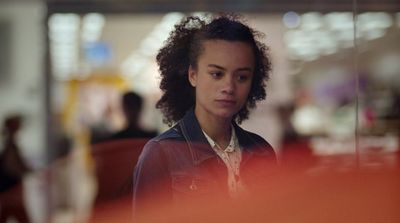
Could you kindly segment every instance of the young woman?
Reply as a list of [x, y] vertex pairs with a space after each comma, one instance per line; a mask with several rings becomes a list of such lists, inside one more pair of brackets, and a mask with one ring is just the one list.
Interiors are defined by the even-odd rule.
[[248, 192], [257, 184], [253, 178], [260, 178], [270, 164], [275, 164], [275, 155], [273, 149], [262, 137], [242, 129], [238, 124], [248, 118], [249, 110], [255, 107], [257, 101], [266, 99], [265, 84], [269, 76], [270, 60], [267, 54], [267, 47], [256, 39], [262, 35], [233, 16], [219, 16], [206, 21], [196, 17], [189, 17], [177, 25], [164, 46], [157, 55], [157, 60], [162, 79], [160, 85], [163, 95], [156, 105], [164, 114], [166, 124], [176, 124], [170, 129], [147, 143], [143, 150], [134, 172], [134, 209], [151, 208], [159, 204], [170, 204], [197, 197], [203, 197], [208, 194], [234, 198]]

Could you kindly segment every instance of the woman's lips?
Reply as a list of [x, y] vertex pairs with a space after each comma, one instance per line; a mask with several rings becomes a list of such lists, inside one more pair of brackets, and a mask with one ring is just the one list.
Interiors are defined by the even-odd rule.
[[216, 102], [220, 105], [225, 107], [232, 106], [236, 104], [236, 101], [232, 100], [227, 100], [224, 99], [220, 100], [216, 100]]

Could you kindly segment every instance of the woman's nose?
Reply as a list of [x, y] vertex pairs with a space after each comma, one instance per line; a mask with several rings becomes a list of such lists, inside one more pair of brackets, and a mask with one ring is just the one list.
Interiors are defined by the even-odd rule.
[[228, 94], [233, 94], [235, 89], [235, 85], [234, 80], [232, 77], [226, 77], [223, 83], [222, 92]]

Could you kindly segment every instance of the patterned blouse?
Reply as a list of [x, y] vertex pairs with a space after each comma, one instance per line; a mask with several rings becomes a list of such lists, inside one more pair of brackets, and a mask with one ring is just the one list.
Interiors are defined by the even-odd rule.
[[224, 150], [210, 137], [203, 131], [204, 134], [207, 140], [213, 149], [226, 165], [228, 172], [228, 177], [227, 181], [229, 190], [229, 194], [232, 198], [236, 198], [240, 194], [244, 192], [244, 186], [240, 177], [240, 165], [242, 158], [242, 152], [233, 126], [231, 126], [231, 138], [228, 146]]

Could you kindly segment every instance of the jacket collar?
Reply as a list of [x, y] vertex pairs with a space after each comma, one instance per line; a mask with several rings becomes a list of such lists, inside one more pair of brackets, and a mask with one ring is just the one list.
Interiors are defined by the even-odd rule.
[[193, 107], [185, 115], [179, 122], [181, 132], [187, 143], [193, 160], [194, 165], [197, 165], [206, 160], [211, 158], [215, 158], [217, 156], [209, 144], [203, 133], [199, 123], [195, 115]]
[[[192, 107], [179, 122], [182, 134], [187, 142], [193, 159], [194, 164], [197, 165], [208, 159], [217, 157], [217, 154], [213, 150], [204, 135], [196, 116]], [[244, 152], [248, 155], [245, 156], [252, 156], [254, 147], [257, 143], [240, 127], [233, 121], [233, 125], [238, 139], [239, 144]]]

